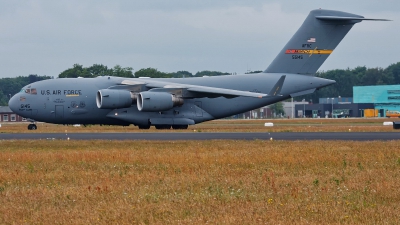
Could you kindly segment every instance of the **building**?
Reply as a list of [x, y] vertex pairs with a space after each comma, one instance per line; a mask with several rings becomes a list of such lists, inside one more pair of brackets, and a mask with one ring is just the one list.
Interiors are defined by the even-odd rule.
[[304, 112], [304, 116], [308, 118], [331, 118], [358, 117], [364, 117], [364, 110], [373, 108], [373, 104], [369, 103], [359, 104], [350, 103], [348, 104], [332, 103], [324, 104], [313, 104], [299, 105], [295, 105], [295, 118], [299, 118], [303, 117], [303, 110]]
[[[291, 101], [289, 102], [283, 102], [282, 101], [285, 114], [286, 117], [293, 118], [299, 118], [303, 117], [303, 113], [305, 106], [309, 104], [310, 103], [305, 101], [299, 102], [295, 101], [291, 102]], [[296, 108], [297, 110], [294, 109]]]
[[378, 111], [378, 116], [385, 117], [388, 111], [393, 112], [400, 112], [400, 85], [378, 85], [374, 86], [353, 86], [354, 103], [372, 103], [374, 107], [370, 108]]
[[233, 116], [233, 118], [238, 119], [262, 119], [271, 118], [274, 116], [271, 109], [267, 106], [265, 107], [253, 110], [243, 113]]
[[[312, 102], [294, 102], [292, 107], [294, 107], [294, 118], [300, 118], [304, 117], [309, 118], [329, 118], [358, 117], [364, 117], [364, 109], [373, 109], [373, 103], [353, 103], [353, 98], [349, 97], [342, 97], [338, 97], [330, 98], [319, 98], [319, 104], [312, 104]], [[291, 105], [291, 102], [287, 102], [286, 105], [287, 107]]]
[[0, 106], [0, 122], [22, 122], [27, 121], [26, 118], [24, 118], [18, 115], [11, 111], [11, 109], [7, 106]]

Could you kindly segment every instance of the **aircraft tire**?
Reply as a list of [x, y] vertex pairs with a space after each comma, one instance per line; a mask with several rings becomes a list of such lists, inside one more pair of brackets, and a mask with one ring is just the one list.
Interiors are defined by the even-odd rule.
[[175, 129], [188, 129], [188, 125], [172, 125], [172, 128]]
[[28, 130], [37, 130], [37, 126], [34, 124], [29, 124], [28, 126]]
[[171, 128], [171, 125], [155, 125], [156, 129], [162, 129], [166, 130]]
[[150, 129], [150, 125], [143, 125], [145, 126], [139, 125], [138, 128], [141, 129]]

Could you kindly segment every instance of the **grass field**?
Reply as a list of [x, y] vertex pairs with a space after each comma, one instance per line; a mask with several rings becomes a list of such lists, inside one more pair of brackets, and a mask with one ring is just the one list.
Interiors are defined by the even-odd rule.
[[[400, 119], [376, 118], [372, 118], [366, 119], [362, 118], [352, 119], [342, 118], [344, 119], [284, 119], [262, 120], [219, 120], [211, 121], [191, 126], [190, 125], [188, 130], [157, 130], [153, 127], [148, 130], [140, 130], [133, 125], [125, 127], [121, 126], [102, 126], [96, 125], [84, 127], [84, 126], [77, 127], [71, 126], [58, 125], [43, 123], [38, 123], [38, 130], [33, 131], [27, 130], [27, 123], [5, 123], [0, 129], [0, 133], [25, 133], [38, 132], [42, 133], [65, 132], [186, 132], [190, 131], [201, 132], [346, 132], [350, 131], [357, 132], [397, 132], [400, 130], [394, 130], [392, 126], [383, 126], [383, 121], [395, 121]], [[263, 124], [267, 122], [274, 122], [274, 127], [265, 127]]]
[[400, 141], [349, 142], [329, 141], [230, 141], [63, 141], [26, 140], [22, 141], [0, 141], [0, 224], [266, 224], [397, 224], [400, 220]]

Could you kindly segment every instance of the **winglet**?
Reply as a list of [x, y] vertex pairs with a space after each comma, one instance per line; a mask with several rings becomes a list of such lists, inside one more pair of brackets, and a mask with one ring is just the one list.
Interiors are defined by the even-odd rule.
[[268, 95], [269, 97], [276, 96], [280, 96], [280, 94], [284, 81], [286, 77], [286, 75], [282, 75], [281, 77], [271, 90]]

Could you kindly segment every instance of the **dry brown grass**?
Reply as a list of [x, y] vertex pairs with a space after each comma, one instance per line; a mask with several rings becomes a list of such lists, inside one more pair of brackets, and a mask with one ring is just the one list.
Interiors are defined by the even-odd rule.
[[[357, 119], [285, 119], [263, 120], [218, 120], [206, 122], [189, 127], [189, 130], [157, 130], [153, 127], [148, 130], [140, 130], [136, 127], [132, 126], [125, 127], [119, 126], [102, 126], [96, 125], [84, 127], [77, 127], [42, 123], [38, 123], [38, 130], [34, 131], [27, 130], [27, 123], [6, 123], [0, 128], [0, 132], [5, 133], [25, 133], [38, 132], [42, 133], [79, 132], [185, 132], [189, 131], [214, 132], [347, 132], [350, 130], [356, 132], [396, 132], [400, 130], [395, 130], [390, 126], [384, 126], [382, 125], [384, 121], [394, 121], [399, 119], [373, 118], [365, 119], [359, 118]], [[264, 127], [265, 122], [274, 122], [274, 127]]]
[[0, 141], [0, 224], [217, 224], [307, 224], [343, 223], [348, 224], [395, 224], [399, 222], [400, 196], [400, 141], [349, 142], [329, 141], [297, 141], [293, 142], [277, 141], [137, 141]]

